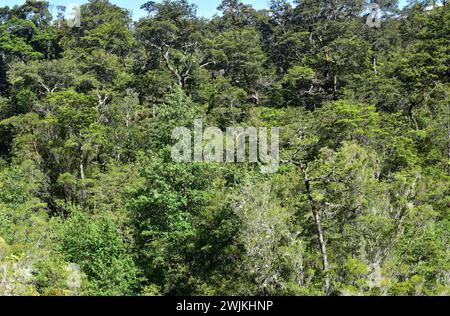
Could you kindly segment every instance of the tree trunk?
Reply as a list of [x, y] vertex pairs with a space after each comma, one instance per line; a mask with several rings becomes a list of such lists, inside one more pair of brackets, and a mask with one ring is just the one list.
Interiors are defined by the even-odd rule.
[[334, 75], [333, 80], [333, 90], [336, 95], [338, 88], [338, 79], [337, 75]]
[[448, 174], [450, 177], [450, 122], [449, 120], [448, 127], [448, 146], [447, 144], [448, 148], [448, 163], [447, 161], [448, 167], [447, 165], [448, 170]]
[[84, 181], [85, 179], [84, 162], [84, 158], [83, 147], [81, 147], [81, 151], [82, 151], [80, 159], [80, 175], [82, 183], [81, 186], [81, 193], [83, 201], [86, 201], [87, 199], [87, 193], [85, 187]]
[[314, 199], [312, 195], [310, 181], [308, 177], [305, 178], [305, 183], [307, 191], [308, 198], [311, 206], [311, 210], [314, 216], [319, 244], [322, 258], [324, 277], [324, 289], [327, 295], [330, 294], [331, 288], [331, 281], [329, 273], [329, 264], [326, 245], [324, 235], [321, 217], [320, 210], [316, 207]]
[[[449, 177], [450, 175], [450, 104], [449, 102], [447, 109], [447, 134], [448, 132], [447, 140], [447, 151], [448, 149], [447, 155], [448, 153], [447, 170]], [[447, 93], [446, 96], [447, 97], [448, 97]]]

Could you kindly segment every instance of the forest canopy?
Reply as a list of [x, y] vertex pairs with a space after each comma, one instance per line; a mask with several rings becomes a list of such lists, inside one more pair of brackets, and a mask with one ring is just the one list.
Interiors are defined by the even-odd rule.
[[[72, 296], [85, 295], [155, 296], [166, 295], [308, 295], [427, 296], [450, 295], [450, 104], [449, 100], [450, 12], [447, 1], [412, 0], [401, 9], [397, 1], [377, 1], [379, 25], [371, 23], [370, 0], [270, 0], [268, 9], [258, 10], [238, 0], [224, 0], [211, 20], [197, 16], [196, 7], [185, 0], [150, 1], [141, 5], [148, 15], [134, 22], [129, 11], [104, 0], [91, 0], [80, 7], [81, 25], [69, 25], [62, 14], [53, 15], [48, 2], [27, 0], [23, 5], [0, 7], [0, 295]], [[260, 163], [177, 163], [170, 157], [174, 127], [191, 128], [197, 118], [210, 127], [280, 127], [280, 166], [275, 173], [261, 173]]]

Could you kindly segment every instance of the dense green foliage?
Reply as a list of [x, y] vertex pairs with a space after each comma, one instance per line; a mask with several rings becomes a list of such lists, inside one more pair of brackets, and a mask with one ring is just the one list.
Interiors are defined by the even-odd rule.
[[[68, 27], [60, 17], [52, 17], [47, 3], [28, 0], [21, 6], [0, 8], [0, 295], [450, 295], [450, 104], [449, 100], [450, 12], [447, 1], [413, 1], [401, 11], [395, 1], [379, 1], [383, 13], [380, 29], [366, 26], [365, 0], [305, 0], [299, 1], [271, 0], [270, 9], [258, 11], [238, 0], [224, 0], [218, 9], [222, 13], [209, 20], [197, 17], [195, 7], [184, 0], [150, 1], [143, 5], [149, 16], [133, 23], [129, 13], [105, 0], [91, 0], [81, 7], [82, 27]], [[174, 127], [192, 127], [196, 118], [202, 118], [206, 125], [224, 128], [238, 126], [281, 127], [281, 166], [276, 174], [263, 174], [256, 163], [226, 164], [176, 164], [170, 157]], [[74, 265], [80, 269], [79, 284], [72, 282]]]

